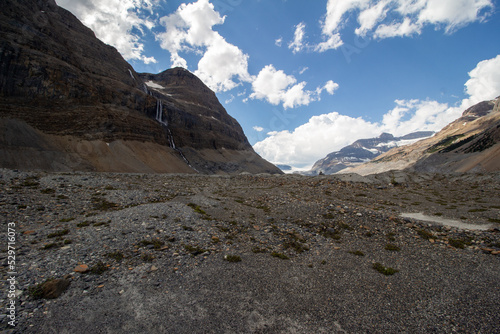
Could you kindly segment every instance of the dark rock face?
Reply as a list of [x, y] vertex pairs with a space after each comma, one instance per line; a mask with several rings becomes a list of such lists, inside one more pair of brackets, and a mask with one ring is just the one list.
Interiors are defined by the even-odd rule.
[[475, 119], [486, 115], [492, 111], [495, 105], [495, 101], [483, 101], [471, 107], [464, 111], [462, 115], [461, 120], [465, 121], [469, 120], [470, 121]]
[[[277, 168], [259, 157], [249, 144], [240, 126], [221, 106], [214, 93], [192, 74], [185, 70], [179, 69], [168, 70], [156, 75], [138, 75], [114, 48], [103, 43], [71, 13], [57, 6], [53, 0], [7, 0], [2, 3], [0, 17], [0, 119], [13, 119], [25, 122], [22, 126], [28, 132], [38, 131], [37, 136], [50, 143], [51, 151], [60, 150], [67, 156], [57, 163], [67, 166], [64, 170], [76, 168], [74, 163], [69, 167], [68, 160], [78, 161], [77, 165], [89, 166], [88, 159], [95, 170], [110, 170], [111, 161], [107, 161], [105, 168], [101, 161], [114, 153], [100, 146], [120, 140], [122, 151], [113, 155], [125, 154], [122, 160], [132, 159], [136, 167], [122, 167], [115, 171], [140, 171], [217, 172], [241, 172], [249, 169], [253, 172], [280, 172]], [[1, 142], [0, 157], [9, 156], [9, 167], [30, 165], [18, 160], [15, 154], [17, 147], [9, 146], [5, 137]], [[143, 152], [148, 151], [157, 152], [159, 147], [153, 145], [159, 145], [164, 152], [160, 155], [164, 165], [172, 159], [174, 168], [157, 165], [151, 169], [151, 161], [159, 159]], [[92, 141], [90, 152], [74, 152], [76, 146], [71, 142]], [[145, 82], [152, 80], [168, 87], [166, 94], [148, 87]], [[244, 159], [218, 152], [223, 149], [239, 151]], [[139, 149], [130, 142], [150, 143], [149, 147]], [[202, 148], [214, 151], [211, 155], [197, 155]], [[190, 167], [183, 151], [190, 153], [193, 158]], [[39, 145], [33, 144], [29, 150], [40, 150]], [[158, 118], [159, 105], [163, 111]], [[234, 164], [230, 171], [225, 167]], [[137, 163], [146, 165], [139, 168]], [[0, 160], [0, 167], [5, 166]], [[45, 166], [54, 164], [41, 163]], [[208, 164], [211, 168], [204, 168]]]
[[[158, 74], [138, 74], [145, 83], [154, 83], [153, 87], [148, 87], [152, 94], [162, 100], [163, 104], [162, 108], [164, 119], [169, 125], [176, 140], [176, 145], [180, 147], [188, 146], [197, 149], [252, 149], [238, 122], [228, 114], [215, 95], [199, 78], [183, 68], [173, 68]], [[164, 88], [154, 88], [160, 86]]]
[[115, 138], [152, 141], [163, 144], [168, 143], [162, 130], [153, 122], [144, 117], [148, 108], [154, 108], [155, 100], [144, 92], [144, 86], [133, 69], [114, 48], [99, 41], [92, 31], [79, 22], [71, 13], [57, 6], [53, 1], [8, 0], [3, 3], [0, 18], [2, 37], [0, 41], [0, 117], [20, 118], [44, 133], [63, 135], [72, 135], [88, 139], [98, 139], [111, 140]]

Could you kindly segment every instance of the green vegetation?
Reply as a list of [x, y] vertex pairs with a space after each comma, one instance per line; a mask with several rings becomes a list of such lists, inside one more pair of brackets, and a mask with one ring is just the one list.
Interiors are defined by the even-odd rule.
[[379, 263], [373, 263], [373, 269], [374, 269], [381, 273], [385, 275], [393, 275], [398, 272], [399, 272], [399, 270], [388, 267], [386, 267]]
[[464, 244], [463, 240], [457, 239], [451, 239], [451, 238], [448, 240], [450, 245], [455, 248], [464, 249], [465, 247], [465, 242]]
[[184, 247], [186, 251], [188, 251], [192, 256], [196, 256], [205, 253], [207, 250], [197, 246], [185, 245]]
[[113, 259], [118, 262], [122, 260], [124, 257], [123, 253], [119, 251], [116, 251], [106, 254], [106, 256]]
[[468, 210], [469, 213], [484, 212], [485, 212], [488, 210], [483, 208], [479, 208], [477, 209], [472, 209]]
[[421, 229], [417, 231], [418, 235], [427, 240], [433, 238], [433, 234], [430, 232], [426, 230], [422, 229]]
[[190, 204], [186, 204], [190, 207], [197, 213], [204, 215], [208, 214], [197, 205], [193, 203], [188, 203]]
[[104, 273], [104, 272], [108, 270], [108, 266], [104, 263], [101, 261], [100, 261], [90, 268], [89, 272], [96, 275], [100, 275]]
[[69, 222], [75, 219], [74, 217], [68, 217], [70, 218], [66, 218], [60, 219], [60, 222]]
[[240, 256], [236, 255], [226, 255], [224, 258], [226, 261], [235, 263], [237, 262], [241, 262], [242, 260]]
[[109, 201], [104, 198], [94, 196], [91, 200], [92, 200], [94, 210], [103, 211], [117, 210], [120, 208], [118, 204]]
[[92, 225], [96, 227], [102, 226], [106, 226], [110, 224], [111, 222], [111, 220], [106, 221], [108, 222], [96, 222]]
[[48, 238], [61, 237], [68, 234], [70, 231], [67, 229], [63, 229], [65, 230], [60, 230], [50, 234], [47, 236]]
[[446, 148], [453, 144], [455, 141], [464, 136], [463, 134], [459, 134], [461, 135], [450, 136], [442, 140], [436, 144], [427, 149], [426, 153], [434, 153], [439, 151], [443, 151], [444, 152]]
[[267, 251], [266, 249], [255, 246], [253, 247], [252, 248], [252, 252], [255, 253], [266, 253]]
[[40, 184], [37, 180], [39, 179], [36, 177], [27, 177], [22, 184], [22, 186], [26, 187], [37, 188]]
[[271, 256], [279, 258], [283, 260], [285, 260], [289, 259], [289, 257], [282, 253], [274, 252], [273, 253], [272, 251]]
[[140, 241], [140, 245], [144, 246], [142, 247], [148, 247], [146, 246], [152, 245], [154, 249], [158, 250], [159, 249], [163, 247], [165, 243], [162, 241], [158, 239], [154, 239], [150, 240], [144, 240]]
[[41, 283], [39, 283], [35, 285], [31, 286], [29, 286], [27, 291], [28, 295], [32, 297], [34, 299], [42, 299], [44, 296], [44, 288], [45, 284], [49, 282], [54, 280], [54, 278], [50, 278]]
[[401, 250], [400, 247], [397, 246], [392, 244], [388, 244], [385, 246], [385, 250], [392, 251], [399, 251]]
[[149, 263], [153, 261], [155, 257], [152, 254], [148, 253], [143, 253], [141, 256], [141, 257], [144, 262], [148, 262]]
[[61, 245], [57, 243], [48, 243], [50, 244], [46, 244], [41, 248], [44, 250], [46, 250], [54, 248], [60, 247]]
[[357, 256], [362, 256], [366, 255], [361, 251], [358, 250], [354, 251], [349, 251], [349, 253], [350, 253]]
[[80, 228], [88, 226], [92, 223], [93, 223], [95, 222], [84, 221], [75, 225]]
[[301, 253], [305, 251], [307, 251], [310, 249], [307, 247], [308, 246], [301, 243], [296, 240], [289, 240], [283, 243], [283, 248], [286, 249], [290, 249], [290, 248], [294, 249], [297, 253]]

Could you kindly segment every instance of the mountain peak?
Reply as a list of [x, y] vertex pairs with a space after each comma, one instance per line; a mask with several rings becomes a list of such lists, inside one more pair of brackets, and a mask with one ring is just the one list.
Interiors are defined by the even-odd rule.
[[[54, 171], [63, 170], [89, 170], [123, 172], [185, 172], [218, 173], [261, 172], [280, 173], [279, 169], [258, 156], [253, 150], [237, 121], [227, 114], [214, 93], [194, 74], [183, 68], [168, 69], [158, 74], [137, 74], [114, 48], [102, 42], [71, 13], [57, 6], [54, 1], [24, 0], [5, 0], [0, 11], [0, 131], [0, 167], [24, 169], [36, 168]], [[9, 130], [14, 124], [18, 132]], [[25, 138], [39, 138], [34, 141]]]
[[390, 140], [395, 138], [392, 134], [388, 133], [384, 133], [386, 132], [382, 133], [379, 137], [379, 139], [384, 140]]

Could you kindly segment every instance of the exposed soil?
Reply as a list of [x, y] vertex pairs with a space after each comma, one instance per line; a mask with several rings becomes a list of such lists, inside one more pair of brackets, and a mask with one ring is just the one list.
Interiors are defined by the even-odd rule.
[[[16, 223], [16, 327], [11, 327], [5, 310], [0, 316], [4, 332], [21, 333], [391, 333], [397, 332], [492, 333], [500, 331], [500, 214], [500, 174], [443, 176], [427, 174], [388, 173], [371, 177], [352, 175], [306, 177], [291, 175], [255, 175], [221, 176], [88, 173], [53, 174], [4, 170], [0, 171], [0, 216], [2, 227], [0, 261], [4, 283], [8, 277], [7, 223]], [[411, 212], [487, 226], [487, 230], [466, 230], [403, 218], [399, 214]], [[2, 305], [10, 303], [7, 284], [0, 294]], [[44, 297], [41, 283], [50, 282], [50, 295]]]

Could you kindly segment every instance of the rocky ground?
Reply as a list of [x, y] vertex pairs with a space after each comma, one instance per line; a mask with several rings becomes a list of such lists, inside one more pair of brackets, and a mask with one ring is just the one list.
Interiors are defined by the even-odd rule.
[[[56, 174], [0, 170], [1, 272], [4, 283], [9, 277], [8, 226], [15, 226], [16, 298], [9, 298], [9, 286], [6, 282], [0, 296], [2, 305], [1, 328], [7, 333], [425, 333], [498, 333], [500, 329], [500, 174], [443, 176], [427, 174], [388, 173], [371, 177], [351, 175], [310, 177], [257, 175], [221, 176], [88, 173]], [[466, 230], [400, 217], [407, 212], [421, 212], [433, 217], [448, 218], [479, 226], [480, 230]], [[12, 299], [16, 306], [16, 327], [10, 326], [6, 308]]]

